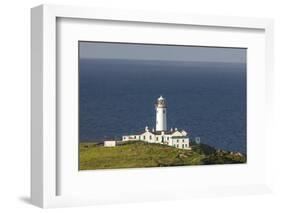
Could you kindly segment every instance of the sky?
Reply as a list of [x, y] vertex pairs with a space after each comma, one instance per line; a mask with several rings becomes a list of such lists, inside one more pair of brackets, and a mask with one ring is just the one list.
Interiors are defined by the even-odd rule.
[[234, 48], [212, 47], [187, 46], [167, 45], [136, 44], [128, 43], [121, 43], [99, 42], [89, 42], [79, 41], [80, 47], [80, 58], [85, 59], [115, 59], [138, 60], [146, 60], [181, 61], [204, 62], [214, 62], [237, 63], [246, 63], [246, 57], [247, 49], [243, 48]]

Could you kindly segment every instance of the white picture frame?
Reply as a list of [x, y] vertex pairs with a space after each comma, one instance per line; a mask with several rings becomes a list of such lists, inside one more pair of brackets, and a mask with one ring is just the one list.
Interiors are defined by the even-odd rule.
[[[151, 200], [175, 199], [201, 196], [220, 195], [246, 194], [270, 192], [271, 183], [270, 160], [270, 134], [272, 123], [271, 111], [272, 107], [273, 75], [273, 21], [269, 19], [243, 18], [237, 17], [222, 17], [198, 15], [156, 13], [143, 11], [128, 11], [67, 6], [42, 5], [31, 9], [31, 28], [32, 86], [32, 116], [31, 120], [32, 126], [31, 161], [31, 199], [32, 203], [43, 208], [54, 207], [98, 204], [102, 203], [135, 202]], [[259, 78], [258, 82], [264, 82], [265, 87], [261, 86], [260, 92], [266, 96], [262, 100], [260, 108], [251, 113], [266, 113], [256, 121], [263, 122], [266, 127], [266, 131], [261, 133], [265, 142], [264, 146], [268, 148], [261, 160], [265, 162], [261, 168], [256, 168], [257, 174], [264, 173], [262, 178], [256, 178], [251, 185], [249, 180], [243, 184], [243, 180], [235, 182], [231, 185], [227, 183], [200, 187], [200, 183], [194, 183], [192, 188], [184, 185], [180, 188], [169, 184], [165, 190], [158, 190], [162, 183], [155, 188], [151, 187], [151, 191], [138, 193], [138, 187], [121, 191], [122, 196], [117, 192], [108, 192], [98, 188], [94, 195], [84, 194], [83, 190], [78, 194], [60, 194], [58, 188], [62, 181], [59, 175], [61, 168], [58, 164], [58, 159], [61, 159], [57, 142], [58, 137], [57, 126], [58, 89], [60, 83], [57, 78], [58, 63], [57, 58], [58, 45], [57, 41], [58, 31], [58, 22], [60, 18], [67, 19], [111, 21], [121, 23], [136, 23], [153, 24], [157, 26], [197, 26], [209, 28], [217, 28], [229, 31], [236, 30], [255, 30], [264, 32], [260, 41], [264, 42], [261, 64], [260, 75], [265, 75], [267, 79]], [[106, 173], [112, 177], [125, 178], [128, 171], [133, 178], [143, 175], [144, 169], [133, 169]], [[154, 175], [171, 175], [172, 173], [185, 174], [185, 167], [162, 170], [148, 169]], [[231, 169], [225, 169], [219, 166], [213, 169], [208, 168], [204, 170], [217, 171], [224, 170], [224, 172]], [[87, 178], [82, 180], [88, 181], [94, 176], [86, 174]], [[261, 150], [252, 150], [253, 155], [258, 154]], [[244, 168], [237, 168], [237, 171], [248, 171]], [[256, 81], [250, 75], [249, 82]], [[107, 178], [104, 172], [99, 178]], [[176, 196], [169, 195], [176, 192]], [[252, 98], [259, 99], [258, 95]], [[251, 116], [246, 119], [253, 119]], [[261, 130], [258, 126], [256, 130]], [[76, 183], [68, 182], [74, 185]]]

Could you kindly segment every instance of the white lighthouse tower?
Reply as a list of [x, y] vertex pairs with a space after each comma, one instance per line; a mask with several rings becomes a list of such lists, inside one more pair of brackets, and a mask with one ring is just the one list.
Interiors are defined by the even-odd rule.
[[166, 119], [167, 109], [166, 101], [161, 95], [157, 100], [156, 105], [155, 103], [156, 115], [156, 131], [166, 131], [167, 129], [167, 123]]

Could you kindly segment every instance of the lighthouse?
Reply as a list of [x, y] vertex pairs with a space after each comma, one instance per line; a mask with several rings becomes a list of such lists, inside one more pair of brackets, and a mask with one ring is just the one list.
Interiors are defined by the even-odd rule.
[[156, 116], [156, 129], [153, 128], [150, 130], [147, 125], [142, 132], [141, 134], [137, 134], [125, 135], [122, 136], [122, 141], [125, 142], [129, 141], [133, 141], [137, 142], [138, 141], [150, 143], [156, 143], [170, 146], [181, 149], [185, 149], [190, 150], [191, 148], [189, 145], [189, 137], [187, 131], [183, 130], [180, 130], [176, 128], [173, 129], [173, 128], [169, 131], [167, 131], [167, 122], [166, 118], [167, 114], [167, 104], [166, 99], [161, 96], [157, 99], [157, 100], [155, 104]]
[[161, 95], [157, 100], [155, 105], [156, 115], [156, 131], [166, 131], [167, 129], [167, 123], [166, 119], [167, 111], [167, 106], [166, 101]]

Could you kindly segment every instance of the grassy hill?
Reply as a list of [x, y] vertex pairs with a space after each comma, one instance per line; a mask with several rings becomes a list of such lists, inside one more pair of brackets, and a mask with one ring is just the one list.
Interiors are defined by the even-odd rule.
[[139, 141], [135, 142], [129, 142], [117, 147], [105, 147], [91, 143], [80, 143], [80, 170], [106, 169], [123, 168], [132, 168], [155, 167], [175, 166], [192, 165], [217, 164], [236, 163], [242, 163], [246, 162], [246, 156], [242, 155], [239, 153], [234, 153], [225, 151], [217, 150], [209, 146], [202, 144], [191, 144], [192, 150], [184, 150], [160, 144], [151, 144]]

